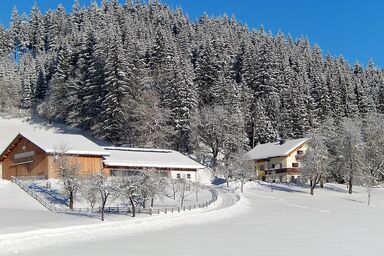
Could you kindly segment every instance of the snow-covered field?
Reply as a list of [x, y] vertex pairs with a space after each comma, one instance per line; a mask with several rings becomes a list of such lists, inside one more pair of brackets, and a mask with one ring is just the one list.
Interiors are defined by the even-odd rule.
[[[68, 215], [64, 214], [58, 214], [50, 212], [34, 199], [14, 184], [8, 181], [0, 180], [0, 233], [1, 235], [32, 230], [51, 228], [64, 227], [69, 225], [93, 223], [100, 220]], [[4, 251], [0, 248], [0, 254]]]
[[85, 223], [81, 225], [63, 228], [37, 229], [33, 231], [0, 235], [0, 252], [4, 254], [37, 255], [68, 255], [74, 252], [79, 255], [278, 255], [382, 255], [381, 242], [384, 236], [384, 189], [375, 189], [372, 206], [368, 206], [366, 202], [367, 196], [364, 188], [356, 188], [356, 193], [348, 195], [344, 185], [326, 185], [326, 189], [318, 189], [315, 196], [310, 196], [306, 188], [284, 185], [276, 185], [273, 193], [267, 185], [250, 183], [238, 204], [226, 193], [220, 192], [219, 200], [209, 208], [178, 214], [164, 214], [147, 218], [140, 218], [121, 221], [116, 220], [93, 224]]

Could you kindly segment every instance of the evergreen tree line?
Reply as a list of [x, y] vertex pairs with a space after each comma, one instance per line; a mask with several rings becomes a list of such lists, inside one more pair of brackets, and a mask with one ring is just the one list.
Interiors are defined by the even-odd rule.
[[187, 153], [209, 150], [216, 158], [220, 153], [227, 155], [235, 151], [281, 138], [302, 138], [311, 128], [315, 128], [330, 118], [337, 120], [360, 117], [372, 112], [384, 113], [384, 72], [371, 61], [365, 69], [358, 62], [352, 66], [342, 57], [324, 56], [319, 45], [311, 46], [307, 38], [294, 39], [281, 33], [273, 35], [262, 28], [253, 30], [227, 16], [213, 18], [203, 15], [197, 22], [191, 22], [181, 9], [173, 10], [166, 5], [158, 2], [141, 3], [128, 0], [124, 5], [115, 0], [103, 1], [99, 7], [95, 2], [81, 9], [77, 0], [68, 14], [62, 6], [43, 15], [36, 4], [28, 15], [13, 11], [9, 28], [0, 27], [0, 106], [2, 111], [24, 110], [44, 117], [51, 121], [61, 122], [90, 131], [97, 136], [118, 145], [147, 146], [172, 148]]

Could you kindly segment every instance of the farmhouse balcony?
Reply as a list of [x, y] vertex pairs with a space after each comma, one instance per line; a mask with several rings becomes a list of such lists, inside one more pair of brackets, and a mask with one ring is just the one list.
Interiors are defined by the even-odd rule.
[[285, 168], [271, 169], [265, 170], [265, 174], [268, 175], [274, 174], [287, 173], [300, 173], [301, 171], [301, 169], [300, 168], [296, 168], [292, 167], [293, 168]]

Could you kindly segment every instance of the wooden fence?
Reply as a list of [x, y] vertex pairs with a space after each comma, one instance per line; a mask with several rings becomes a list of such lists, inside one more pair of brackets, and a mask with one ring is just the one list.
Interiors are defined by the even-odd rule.
[[[27, 185], [21, 178], [11, 177], [11, 181], [17, 185], [36, 200], [46, 208], [53, 212], [74, 214], [72, 213], [85, 213], [97, 213], [101, 212], [101, 208], [97, 207], [93, 209], [89, 207], [85, 208], [78, 208], [70, 209], [66, 207], [64, 208], [58, 207], [47, 200], [38, 194]], [[150, 215], [163, 213], [167, 214], [168, 213], [180, 212], [189, 210], [190, 211], [196, 209], [205, 208], [207, 207], [216, 201], [218, 197], [218, 193], [216, 189], [199, 184], [196, 183], [193, 185], [198, 186], [202, 189], [209, 189], [211, 196], [211, 200], [202, 203], [180, 207], [173, 207], [151, 208], [141, 208], [139, 207], [135, 208], [135, 214], [148, 214]], [[122, 213], [128, 214], [133, 212], [131, 207], [107, 207], [103, 210], [107, 213], [117, 214]]]

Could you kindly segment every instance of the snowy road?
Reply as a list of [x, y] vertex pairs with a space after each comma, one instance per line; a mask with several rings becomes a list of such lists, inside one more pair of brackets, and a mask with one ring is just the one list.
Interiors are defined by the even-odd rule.
[[93, 243], [101, 239], [118, 239], [122, 237], [131, 236], [153, 231], [162, 230], [183, 225], [194, 225], [231, 217], [237, 212], [229, 209], [238, 201], [234, 196], [224, 191], [219, 191], [219, 198], [214, 204], [207, 208], [185, 212], [185, 213], [164, 214], [150, 217], [143, 217], [122, 221], [109, 221], [102, 223], [73, 226], [63, 228], [49, 229], [44, 229], [11, 234], [6, 234], [0, 235], [0, 255], [31, 253], [33, 255], [38, 251], [44, 250], [54, 246], [65, 247], [70, 243], [76, 244], [80, 241]]

